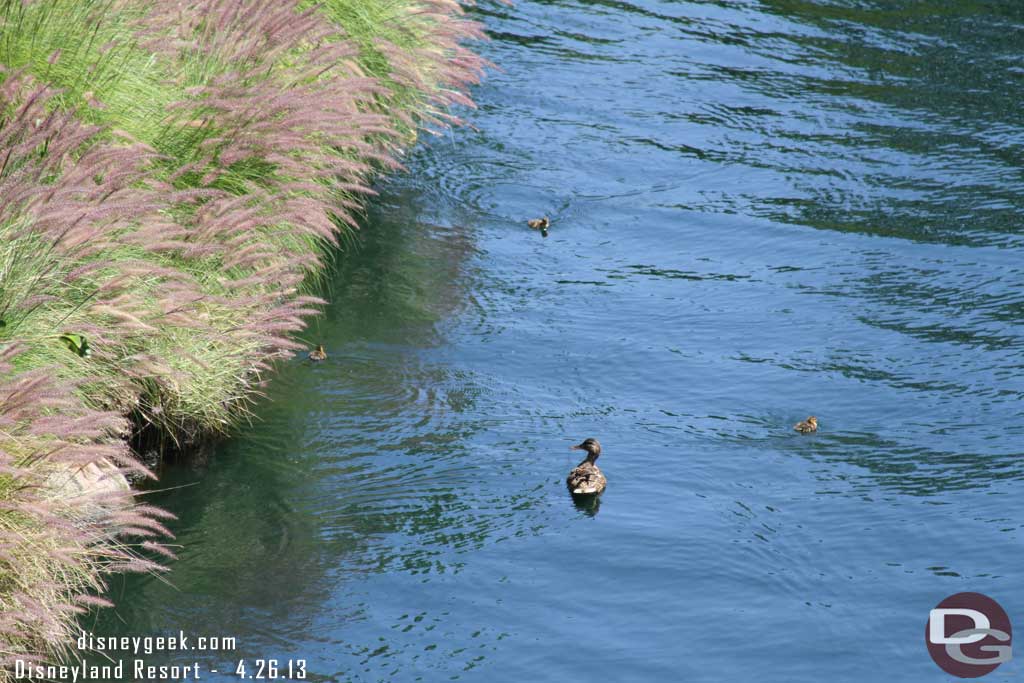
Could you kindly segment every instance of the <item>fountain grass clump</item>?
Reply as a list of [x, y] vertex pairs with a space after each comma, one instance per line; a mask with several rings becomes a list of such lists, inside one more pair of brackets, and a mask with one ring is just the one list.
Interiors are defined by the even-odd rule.
[[305, 293], [329, 251], [350, 236], [373, 174], [400, 166], [395, 159], [423, 127], [451, 124], [450, 104], [469, 104], [466, 89], [479, 78], [484, 63], [460, 44], [482, 35], [448, 0], [216, 0], [176, 3], [135, 0], [0, 0], [0, 660], [52, 658], [64, 652], [77, 614], [103, 601], [104, 573], [160, 570], [153, 553], [169, 555], [161, 511], [132, 503], [130, 494], [106, 486], [104, 492], [74, 492], [53, 483], [69, 473], [102, 466], [145, 473], [124, 442], [131, 431], [145, 428], [172, 443], [187, 444], [238, 425], [270, 366], [298, 348], [292, 337], [323, 302]]

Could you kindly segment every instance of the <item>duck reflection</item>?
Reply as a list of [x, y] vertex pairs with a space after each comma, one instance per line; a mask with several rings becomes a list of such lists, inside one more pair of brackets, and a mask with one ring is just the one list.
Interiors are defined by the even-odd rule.
[[570, 494], [576, 509], [590, 517], [595, 517], [599, 510], [601, 502], [601, 497], [597, 495], [587, 494]]

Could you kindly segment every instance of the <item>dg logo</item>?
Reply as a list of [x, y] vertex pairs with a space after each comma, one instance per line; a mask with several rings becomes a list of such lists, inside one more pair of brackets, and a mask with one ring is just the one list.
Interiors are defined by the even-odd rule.
[[936, 664], [949, 674], [963, 678], [976, 678], [992, 672], [1002, 663], [1010, 660], [1012, 656], [1012, 628], [1007, 614], [996, 601], [981, 593], [963, 592], [946, 598], [930, 611], [925, 633], [926, 646]]

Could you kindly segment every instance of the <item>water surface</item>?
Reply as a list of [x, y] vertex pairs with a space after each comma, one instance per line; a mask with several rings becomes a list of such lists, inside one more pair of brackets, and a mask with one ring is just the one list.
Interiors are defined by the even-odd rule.
[[[311, 679], [346, 681], [780, 681], [942, 680], [922, 643], [927, 611], [949, 594], [970, 590], [992, 595], [1019, 622], [1023, 619], [1024, 339], [1024, 6], [1017, 0], [983, 2], [810, 0], [721, 1], [524, 0], [511, 7], [487, 4], [477, 11], [494, 39], [481, 50], [500, 67], [477, 92], [472, 125], [416, 148], [407, 160], [409, 173], [383, 182], [355, 252], [343, 256], [327, 292], [333, 304], [306, 341], [326, 344], [329, 361], [282, 366], [253, 425], [207, 460], [167, 471], [154, 501], [175, 512], [180, 555], [169, 576], [117, 579], [97, 632], [140, 635], [178, 631], [237, 637], [238, 651], [197, 657], [227, 682], [238, 658], [306, 658]], [[567, 447], [591, 435], [602, 440], [609, 487], [597, 506], [576, 506], [562, 479], [577, 459]], [[821, 419], [818, 435], [798, 436], [790, 426], [812, 413]], [[552, 215], [550, 238], [526, 229], [525, 218]], [[1012, 680], [1020, 665], [1011, 662], [986, 680]]]

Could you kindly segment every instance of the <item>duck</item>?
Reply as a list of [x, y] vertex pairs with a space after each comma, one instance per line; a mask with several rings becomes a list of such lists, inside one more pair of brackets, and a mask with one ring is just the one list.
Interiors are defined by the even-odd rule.
[[794, 426], [794, 430], [803, 433], [807, 433], [816, 432], [818, 427], [817, 418], [814, 416], [810, 416], [804, 421], [799, 422]]
[[316, 349], [310, 352], [308, 355], [309, 360], [316, 362], [322, 361], [326, 360], [327, 356], [324, 346], [321, 344], [317, 345]]
[[600, 456], [601, 450], [600, 442], [593, 438], [587, 438], [582, 443], [572, 446], [570, 450], [582, 450], [587, 452], [587, 457], [576, 466], [569, 474], [566, 480], [567, 485], [573, 495], [594, 495], [599, 494], [606, 488], [607, 482], [606, 478], [596, 464], [596, 460]]
[[540, 230], [543, 237], [548, 237], [548, 229], [550, 226], [550, 220], [546, 215], [541, 218], [528, 220], [527, 223], [530, 228]]

